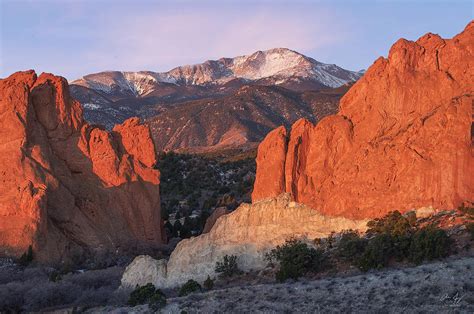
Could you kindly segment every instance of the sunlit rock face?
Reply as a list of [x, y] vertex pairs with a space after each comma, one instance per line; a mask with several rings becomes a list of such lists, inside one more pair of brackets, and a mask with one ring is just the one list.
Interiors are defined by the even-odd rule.
[[126, 251], [145, 246], [156, 246], [163, 242], [160, 214], [159, 171], [155, 169], [156, 155], [149, 129], [133, 118], [116, 127], [110, 133], [84, 122], [80, 104], [71, 98], [66, 80], [50, 74], [41, 74], [38, 78], [34, 71], [16, 73], [0, 81], [0, 244], [3, 254], [21, 254], [32, 244], [37, 259], [46, 263], [79, 258], [99, 251], [106, 252]]
[[426, 34], [415, 42], [401, 39], [393, 45], [387, 58], [379, 58], [341, 100], [339, 113], [325, 118], [316, 125], [304, 120], [297, 121], [285, 137], [285, 129], [278, 129], [270, 133], [260, 145], [257, 158], [257, 172], [253, 195], [253, 201], [287, 192], [291, 194], [294, 200], [308, 205], [325, 214], [356, 218], [365, 218], [381, 216], [394, 209], [404, 211], [414, 208], [431, 206], [438, 209], [451, 208], [474, 201], [473, 113], [474, 70], [474, 25], [472, 21], [463, 32], [451, 39], [445, 39], [433, 34]]

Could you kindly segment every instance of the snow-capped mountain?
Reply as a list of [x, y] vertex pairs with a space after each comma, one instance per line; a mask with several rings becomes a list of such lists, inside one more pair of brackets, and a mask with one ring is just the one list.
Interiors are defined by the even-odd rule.
[[324, 116], [336, 112], [339, 99], [355, 80], [361, 77], [364, 73], [346, 70], [336, 65], [322, 63], [289, 49], [279, 48], [265, 51], [259, 51], [250, 55], [207, 61], [201, 64], [181, 66], [164, 73], [147, 71], [135, 72], [110, 71], [87, 75], [71, 83], [70, 88], [71, 94], [83, 104], [85, 118], [91, 123], [104, 125], [108, 129], [130, 117], [137, 116], [143, 118], [149, 123], [158, 149], [163, 150], [203, 148], [246, 145], [250, 143], [256, 143], [263, 138], [268, 131], [279, 125], [289, 125], [299, 118], [303, 117], [316, 122]]
[[286, 48], [276, 48], [265, 51], [258, 51], [252, 54], [233, 58], [222, 58], [218, 60], [210, 60], [200, 64], [182, 66], [163, 73], [147, 71], [133, 72], [124, 72], [112, 71], [87, 75], [80, 79], [73, 81], [72, 84], [79, 85], [110, 95], [116, 94], [134, 96], [145, 96], [166, 85], [185, 86], [196, 86], [225, 85], [232, 81], [237, 80], [247, 83], [256, 82], [262, 85], [279, 85], [285, 87], [300, 82], [312, 82], [314, 86], [308, 89], [335, 88], [356, 80], [361, 77], [362, 73], [347, 70], [333, 64], [325, 64]]

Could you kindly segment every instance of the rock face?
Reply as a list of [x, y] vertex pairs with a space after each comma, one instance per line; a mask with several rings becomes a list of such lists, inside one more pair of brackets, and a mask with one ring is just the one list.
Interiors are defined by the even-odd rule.
[[231, 211], [229, 210], [225, 207], [217, 207], [207, 219], [204, 227], [202, 233], [208, 233], [212, 228], [216, 222], [218, 218], [222, 217], [221, 216], [229, 214]]
[[473, 107], [474, 91], [474, 25], [472, 21], [462, 33], [449, 40], [443, 39], [437, 35], [427, 34], [414, 42], [401, 39], [392, 46], [388, 58], [379, 58], [341, 100], [339, 113], [325, 118], [315, 125], [303, 120], [296, 122], [284, 140], [285, 131], [281, 129], [271, 132], [261, 144], [258, 151], [256, 180], [252, 197], [254, 201], [284, 192], [290, 193], [295, 201], [309, 205], [325, 214], [342, 216], [350, 218], [364, 218], [381, 216], [394, 209], [404, 211], [414, 208], [431, 206], [440, 209], [454, 208], [465, 202], [474, 202]]
[[163, 242], [160, 214], [159, 171], [153, 168], [157, 160], [149, 128], [139, 124], [138, 119], [130, 119], [110, 132], [83, 122], [81, 105], [71, 98], [66, 80], [50, 74], [43, 74], [39, 77], [32, 71], [16, 73], [0, 82], [0, 206], [0, 246], [5, 254], [20, 254], [32, 244], [37, 260], [45, 262], [55, 262], [82, 257], [95, 252], [114, 252], [131, 250], [143, 246], [156, 246]]
[[154, 283], [156, 280], [156, 278], [164, 278], [166, 275], [166, 260], [156, 260], [151, 257], [147, 255], [140, 255], [135, 258], [126, 268], [122, 278], [122, 286], [125, 288], [133, 289], [137, 286], [143, 286], [149, 283]]
[[262, 143], [258, 147], [257, 157], [258, 175], [255, 179], [255, 187], [265, 186], [265, 189], [260, 189], [254, 188], [252, 195], [252, 199], [259, 199], [278, 196], [280, 194], [285, 190], [285, 172], [284, 174], [287, 145], [287, 130], [282, 126], [270, 132]]
[[[209, 274], [212, 278], [216, 276], [214, 270], [216, 261], [220, 260], [226, 255], [237, 255], [239, 268], [246, 271], [263, 269], [266, 265], [264, 254], [277, 245], [292, 237], [303, 238], [312, 241], [317, 238], [327, 237], [330, 233], [349, 229], [365, 231], [367, 220], [351, 220], [346, 218], [325, 216], [306, 206], [290, 201], [289, 194], [283, 194], [278, 197], [264, 200], [251, 205], [244, 203], [232, 213], [219, 217], [210, 232], [193, 238], [182, 240], [173, 251], [167, 264], [161, 264], [160, 269], [145, 275], [141, 275], [147, 269], [155, 269], [156, 261], [149, 261], [143, 267], [142, 258], [132, 263], [127, 269], [122, 280], [122, 286], [128, 288], [134, 288], [136, 284], [143, 285], [150, 282], [159, 287], [176, 287], [191, 279], [201, 282], [205, 280]], [[136, 278], [143, 278], [138, 283]]]

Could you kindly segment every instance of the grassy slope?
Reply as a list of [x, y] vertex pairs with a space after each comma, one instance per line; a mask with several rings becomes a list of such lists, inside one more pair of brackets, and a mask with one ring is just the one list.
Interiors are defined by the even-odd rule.
[[[311, 281], [302, 280], [297, 282], [238, 286], [194, 294], [184, 297], [168, 299], [168, 304], [163, 313], [180, 313], [184, 310], [189, 313], [241, 312], [290, 312], [294, 313], [309, 312], [356, 312], [360, 313], [385, 312], [393, 313], [426, 311], [433, 313], [458, 312], [474, 312], [474, 257], [465, 257], [460, 259], [452, 258], [411, 268], [389, 269], [350, 276], [340, 276]], [[147, 305], [132, 309], [137, 312], [147, 312]], [[101, 308], [90, 311], [95, 312], [109, 311], [113, 308]], [[131, 311], [129, 307], [120, 310]]]

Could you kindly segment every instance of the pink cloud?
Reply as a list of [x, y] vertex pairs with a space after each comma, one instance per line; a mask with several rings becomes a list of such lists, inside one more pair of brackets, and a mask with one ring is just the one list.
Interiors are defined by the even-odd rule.
[[346, 35], [342, 24], [333, 25], [331, 11], [321, 10], [318, 14], [303, 12], [296, 10], [270, 10], [261, 8], [254, 10], [243, 10], [239, 12], [223, 12], [223, 10], [186, 10], [182, 12], [151, 12], [134, 19], [113, 19], [104, 24], [106, 29], [101, 30], [101, 40], [86, 56], [104, 68], [132, 70], [151, 70], [162, 71], [169, 70], [171, 64], [177, 66], [191, 62], [201, 62], [211, 58], [214, 59], [252, 53], [258, 50], [264, 50], [277, 47], [285, 47], [305, 53], [335, 42], [342, 42]]

